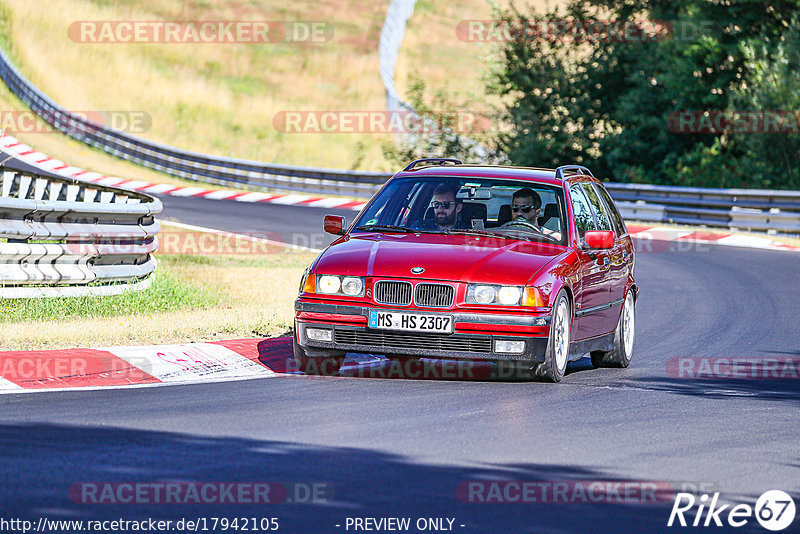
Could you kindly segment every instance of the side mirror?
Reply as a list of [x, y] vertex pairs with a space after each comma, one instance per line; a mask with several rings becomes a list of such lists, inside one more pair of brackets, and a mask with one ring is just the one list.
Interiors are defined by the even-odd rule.
[[325, 232], [330, 234], [337, 235], [344, 235], [346, 231], [346, 218], [341, 216], [333, 215], [325, 215], [323, 222], [323, 228]]
[[613, 231], [587, 231], [585, 234], [584, 239], [586, 246], [591, 249], [608, 249], [613, 248], [615, 239]]

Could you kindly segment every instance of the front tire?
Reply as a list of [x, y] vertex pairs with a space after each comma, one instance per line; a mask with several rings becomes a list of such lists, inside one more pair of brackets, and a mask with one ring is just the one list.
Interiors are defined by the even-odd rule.
[[299, 370], [308, 375], [313, 375], [332, 376], [338, 373], [344, 361], [345, 356], [333, 356], [313, 357], [309, 356], [303, 348], [297, 343], [296, 334], [293, 340], [293, 351], [296, 364]]
[[571, 304], [566, 292], [562, 289], [557, 295], [554, 303], [548, 343], [545, 355], [545, 361], [538, 366], [537, 374], [546, 381], [555, 382], [560, 382], [565, 373], [570, 347], [571, 319], [572, 319]]
[[615, 333], [613, 349], [607, 352], [603, 351], [595, 351], [591, 353], [591, 357], [592, 363], [595, 368], [607, 367], [618, 368], [627, 368], [630, 363], [633, 352], [633, 346], [635, 334], [635, 300], [633, 296], [633, 290], [629, 290], [626, 296], [618, 325]]

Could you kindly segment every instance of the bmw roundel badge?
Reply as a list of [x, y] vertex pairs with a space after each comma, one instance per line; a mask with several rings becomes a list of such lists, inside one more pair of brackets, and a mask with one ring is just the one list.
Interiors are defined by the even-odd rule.
[[411, 273], [416, 274], [420, 274], [424, 272], [426, 270], [422, 267], [414, 267], [411, 269]]

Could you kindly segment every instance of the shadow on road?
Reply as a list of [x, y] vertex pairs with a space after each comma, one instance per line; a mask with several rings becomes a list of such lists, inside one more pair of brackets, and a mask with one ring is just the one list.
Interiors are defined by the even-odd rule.
[[[673, 494], [660, 494], [656, 503], [626, 502], [589, 502], [571, 496], [567, 502], [495, 503], [466, 502], [470, 494], [464, 492], [469, 482], [497, 480], [545, 483], [571, 481], [613, 481], [618, 479], [604, 472], [536, 462], [543, 455], [532, 450], [530, 463], [518, 465], [484, 465], [473, 468], [412, 462], [405, 457], [368, 449], [323, 447], [290, 442], [202, 436], [107, 427], [32, 424], [0, 426], [0, 446], [3, 452], [2, 484], [0, 491], [4, 517], [101, 520], [154, 518], [176, 520], [182, 517], [279, 517], [282, 532], [343, 532], [346, 517], [424, 517], [455, 518], [454, 530], [465, 532], [577, 532], [605, 530], [624, 532], [665, 532]], [[325, 484], [327, 499], [320, 502], [267, 504], [85, 504], [70, 498], [69, 489], [80, 483], [124, 482], [159, 483], [174, 482], [278, 482], [291, 492], [301, 485]], [[335, 425], [335, 421], [326, 420], [321, 425]]]
[[788, 403], [800, 403], [800, 380], [796, 379], [750, 378], [714, 378], [708, 379], [688, 378], [650, 377], [648, 378], [631, 378], [625, 380], [625, 385], [657, 391], [662, 391], [682, 395], [715, 399], [726, 399], [733, 398], [783, 402]]

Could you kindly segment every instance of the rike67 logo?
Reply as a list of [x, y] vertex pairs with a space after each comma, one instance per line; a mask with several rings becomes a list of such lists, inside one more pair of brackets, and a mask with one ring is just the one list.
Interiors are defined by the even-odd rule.
[[[764, 493], [758, 498], [754, 508], [747, 504], [738, 504], [732, 507], [728, 504], [718, 505], [719, 492], [714, 493], [710, 499], [708, 494], [703, 494], [698, 499], [695, 495], [688, 493], [679, 493], [675, 496], [675, 500], [666, 526], [721, 527], [726, 523], [732, 527], [741, 527], [745, 525], [754, 517], [763, 528], [772, 531], [782, 531], [791, 525], [795, 517], [796, 510], [794, 501], [789, 494], [779, 490], [771, 490]], [[692, 511], [696, 506], [696, 511]]]

